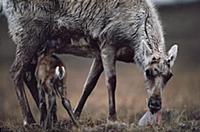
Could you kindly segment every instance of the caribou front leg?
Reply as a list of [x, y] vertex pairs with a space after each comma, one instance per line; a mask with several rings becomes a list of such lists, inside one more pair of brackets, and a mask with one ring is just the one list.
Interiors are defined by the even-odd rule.
[[95, 87], [98, 80], [100, 76], [103, 71], [103, 69], [102, 62], [100, 58], [95, 58], [92, 65], [90, 69], [90, 71], [88, 75], [87, 79], [84, 85], [83, 91], [80, 100], [79, 98], [79, 102], [75, 109], [75, 113], [74, 111], [76, 117], [79, 118], [82, 111], [84, 105], [88, 97], [91, 93]]
[[115, 102], [115, 98], [116, 82], [116, 69], [115, 65], [116, 61], [116, 55], [115, 48], [110, 46], [108, 47], [106, 47], [101, 50], [101, 55], [103, 66], [105, 73], [106, 83], [108, 91], [109, 110], [109, 115], [108, 119], [112, 121], [118, 120], [117, 119], [116, 109]]

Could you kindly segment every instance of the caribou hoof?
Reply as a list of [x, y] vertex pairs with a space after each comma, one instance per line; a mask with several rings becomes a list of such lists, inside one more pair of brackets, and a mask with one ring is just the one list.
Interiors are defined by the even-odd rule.
[[31, 126], [32, 124], [36, 124], [36, 122], [33, 117], [29, 117], [23, 120], [23, 126], [27, 127], [25, 126]]
[[108, 121], [114, 122], [117, 121], [117, 115], [116, 114], [114, 115], [111, 116], [111, 114], [108, 118]]
[[79, 120], [81, 112], [77, 111], [72, 112], [74, 113], [74, 117], [78, 120]]

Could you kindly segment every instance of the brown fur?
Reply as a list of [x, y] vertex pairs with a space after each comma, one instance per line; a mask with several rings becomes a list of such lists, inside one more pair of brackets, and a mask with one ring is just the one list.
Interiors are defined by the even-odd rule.
[[[59, 95], [61, 98], [63, 106], [64, 106], [72, 120], [75, 125], [79, 124], [77, 123], [73, 114], [70, 102], [67, 97], [66, 80], [65, 67], [63, 63], [57, 56], [53, 55], [50, 53], [47, 54], [43, 54], [43, 55], [39, 57], [37, 65], [35, 74], [38, 85], [39, 97], [39, 101], [40, 105], [39, 106], [41, 114], [40, 121], [41, 126], [48, 128], [52, 126], [57, 120], [56, 109], [56, 95]], [[45, 93], [48, 93], [49, 105], [48, 116], [47, 114], [45, 97]], [[56, 74], [56, 68], [58, 68], [59, 72], [58, 70]]]
[[[50, 86], [53, 85], [48, 83], [52, 82], [50, 81], [55, 79], [55, 69], [57, 66], [61, 66], [65, 67], [61, 60], [57, 57], [54, 55], [45, 55], [47, 56], [43, 56], [39, 57], [38, 62], [36, 69], [36, 78], [39, 84], [40, 83], [44, 86], [43, 88], [45, 89], [42, 89], [48, 93], [53, 92], [54, 89]], [[62, 80], [58, 80], [63, 84], [63, 90], [66, 91], [66, 83], [65, 85], [66, 77], [66, 73], [64, 77]], [[56, 92], [58, 91], [56, 88]], [[65, 93], [67, 92], [63, 92]]]

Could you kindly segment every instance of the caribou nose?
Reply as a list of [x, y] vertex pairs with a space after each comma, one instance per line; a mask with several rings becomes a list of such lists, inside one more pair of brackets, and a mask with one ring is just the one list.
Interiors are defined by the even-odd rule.
[[161, 98], [158, 96], [153, 96], [149, 98], [148, 105], [149, 108], [151, 113], [154, 114], [160, 110], [162, 106]]

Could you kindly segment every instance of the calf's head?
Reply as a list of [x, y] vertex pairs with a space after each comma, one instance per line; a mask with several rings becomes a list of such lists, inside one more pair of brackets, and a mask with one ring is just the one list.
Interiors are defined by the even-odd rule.
[[167, 54], [156, 52], [154, 53], [145, 43], [146, 49], [145, 56], [145, 60], [146, 64], [144, 68], [145, 83], [145, 87], [147, 91], [148, 95], [148, 106], [152, 114], [155, 113], [160, 110], [162, 105], [161, 103], [162, 91], [164, 87], [173, 75], [171, 69], [175, 61], [177, 55], [178, 47], [177, 45], [172, 46], [170, 50], [169, 50]]

